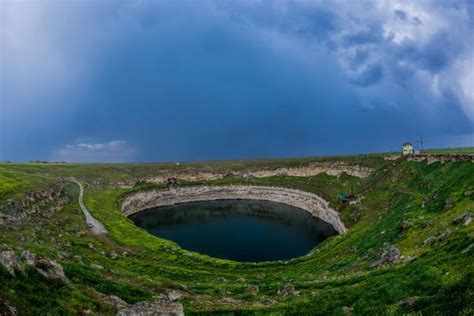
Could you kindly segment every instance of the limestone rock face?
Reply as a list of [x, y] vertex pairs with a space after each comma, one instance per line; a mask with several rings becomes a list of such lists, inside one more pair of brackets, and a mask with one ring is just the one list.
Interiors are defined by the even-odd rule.
[[177, 302], [171, 302], [161, 300], [163, 301], [149, 302], [139, 302], [130, 307], [122, 309], [117, 312], [117, 316], [184, 316], [184, 312], [182, 304]]
[[12, 251], [2, 251], [0, 254], [0, 262], [5, 268], [12, 276], [15, 276], [17, 272], [21, 272], [23, 271], [18, 258], [14, 252]]
[[171, 190], [156, 190], [142, 191], [131, 194], [121, 200], [121, 208], [123, 213], [128, 216], [145, 209], [190, 202], [213, 200], [239, 199], [258, 200], [273, 201], [300, 208], [330, 224], [340, 233], [344, 233], [346, 228], [337, 211], [330, 207], [328, 202], [315, 194], [298, 190], [278, 187], [240, 185], [230, 185], [228, 186], [208, 186], [182, 187]]

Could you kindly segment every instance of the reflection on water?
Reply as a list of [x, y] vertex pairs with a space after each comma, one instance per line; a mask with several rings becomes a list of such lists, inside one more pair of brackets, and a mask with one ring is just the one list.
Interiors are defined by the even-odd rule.
[[145, 229], [153, 235], [174, 241], [179, 244], [182, 248], [216, 257], [239, 261], [254, 262], [278, 260], [283, 260], [307, 254], [310, 250], [330, 236], [337, 234], [331, 225], [317, 218], [312, 217], [309, 213], [301, 209], [276, 202], [248, 200], [219, 200], [215, 201], [191, 202], [147, 210], [130, 216], [136, 225]]

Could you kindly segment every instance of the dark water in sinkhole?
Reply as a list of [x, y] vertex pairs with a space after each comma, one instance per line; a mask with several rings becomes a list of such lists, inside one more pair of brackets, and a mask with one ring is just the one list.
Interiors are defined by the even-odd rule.
[[302, 209], [275, 202], [251, 200], [216, 200], [214, 201], [192, 202], [150, 209], [130, 216], [131, 220], [138, 226], [159, 237], [171, 240], [179, 244], [182, 248], [215, 257], [245, 262], [257, 262], [289, 259], [307, 254], [310, 250], [329, 237], [337, 233], [331, 225], [311, 215]]

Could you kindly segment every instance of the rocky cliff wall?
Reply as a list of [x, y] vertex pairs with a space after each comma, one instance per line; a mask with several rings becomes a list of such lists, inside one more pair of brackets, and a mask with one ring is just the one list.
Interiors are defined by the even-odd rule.
[[416, 155], [410, 156], [406, 159], [409, 161], [422, 161], [426, 160], [428, 164], [439, 162], [443, 163], [450, 162], [474, 162], [474, 155], [472, 154], [430, 154], [426, 155]]
[[333, 226], [335, 230], [341, 233], [345, 233], [346, 229], [337, 212], [329, 206], [329, 203], [320, 197], [314, 194], [297, 190], [277, 187], [251, 186], [236, 185], [232, 186], [206, 186], [186, 187], [168, 190], [153, 190], [134, 193], [121, 200], [121, 208], [123, 213], [128, 216], [146, 209], [157, 207], [189, 202], [225, 199], [238, 199], [263, 200], [277, 202], [304, 209], [314, 216], [320, 218]]

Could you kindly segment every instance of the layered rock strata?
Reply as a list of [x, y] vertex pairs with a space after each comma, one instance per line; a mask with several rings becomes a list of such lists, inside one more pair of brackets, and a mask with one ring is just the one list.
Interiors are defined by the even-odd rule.
[[167, 190], [153, 190], [134, 193], [122, 199], [121, 204], [122, 211], [127, 217], [143, 210], [157, 207], [197, 201], [238, 199], [259, 200], [277, 202], [300, 208], [330, 224], [340, 233], [344, 233], [346, 229], [344, 224], [335, 210], [330, 207], [328, 202], [315, 194], [287, 188], [259, 186], [231, 185], [233, 186], [205, 186], [185, 187]]

